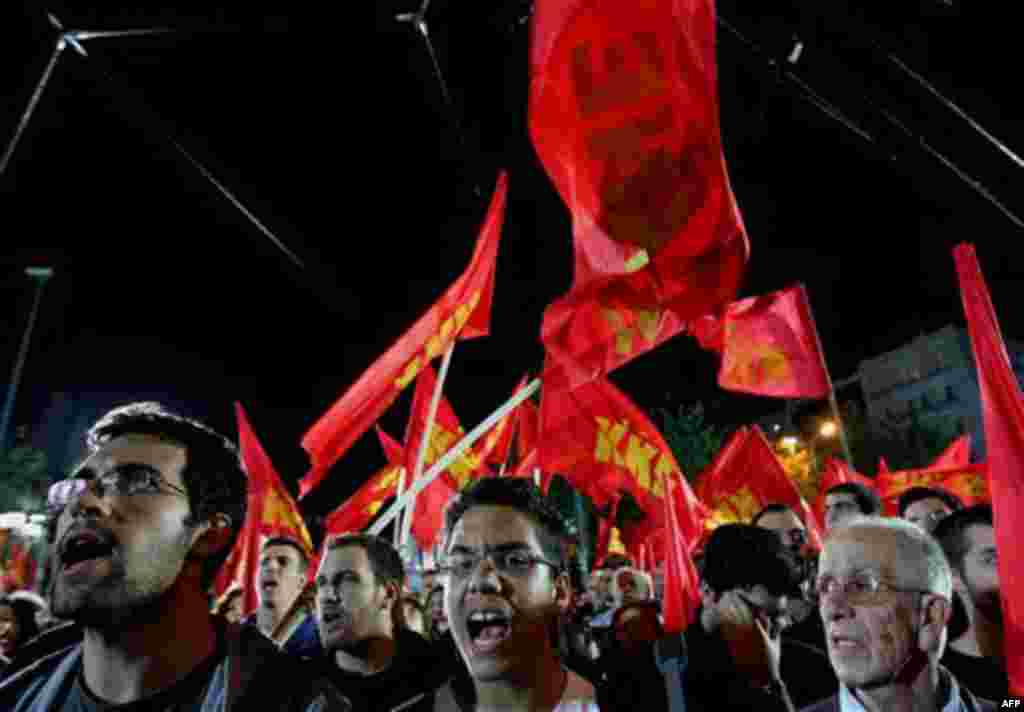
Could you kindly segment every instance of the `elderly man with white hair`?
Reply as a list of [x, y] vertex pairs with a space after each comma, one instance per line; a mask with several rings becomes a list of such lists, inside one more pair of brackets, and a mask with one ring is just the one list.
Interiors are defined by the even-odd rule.
[[907, 521], [859, 516], [830, 531], [822, 553], [815, 587], [825, 628], [829, 658], [840, 683], [837, 695], [805, 708], [804, 712], [916, 712], [920, 711], [965, 712], [996, 710], [995, 704], [977, 699], [938, 663], [946, 644], [946, 625], [951, 612], [952, 574], [941, 547], [932, 537]]

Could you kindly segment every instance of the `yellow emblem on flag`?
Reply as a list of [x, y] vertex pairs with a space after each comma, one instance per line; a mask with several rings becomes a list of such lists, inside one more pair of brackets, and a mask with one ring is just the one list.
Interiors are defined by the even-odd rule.
[[661, 312], [657, 309], [651, 310], [635, 310], [635, 324], [629, 325], [623, 313], [615, 309], [603, 308], [601, 314], [614, 332], [616, 352], [620, 355], [626, 356], [634, 352], [634, 340], [638, 337], [649, 345], [653, 345], [657, 335]]
[[744, 486], [732, 494], [715, 499], [713, 510], [705, 525], [707, 529], [711, 530], [722, 524], [737, 523], [748, 523], [759, 510], [760, 506], [750, 489]]

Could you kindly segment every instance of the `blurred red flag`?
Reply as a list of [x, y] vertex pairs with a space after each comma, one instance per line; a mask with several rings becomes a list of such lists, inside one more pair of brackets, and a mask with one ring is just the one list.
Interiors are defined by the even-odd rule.
[[814, 512], [820, 531], [824, 531], [824, 515], [825, 499], [827, 491], [836, 485], [848, 482], [853, 482], [861, 484], [872, 490], [876, 490], [876, 484], [874, 480], [857, 472], [844, 461], [829, 456], [826, 460], [819, 484], [819, 493], [814, 504]]
[[[655, 426], [637, 406], [608, 380], [599, 378], [573, 390], [543, 390], [539, 442], [539, 457], [542, 470], [562, 474], [581, 492], [588, 495], [599, 508], [616, 501], [621, 492], [629, 492], [646, 516], [641, 523], [623, 532], [623, 542], [634, 553], [648, 536], [664, 525], [665, 478], [681, 471], [669, 447]], [[679, 511], [681, 522], [692, 540], [702, 531], [704, 510], [687, 484], [680, 489], [684, 496]]]
[[935, 460], [931, 465], [930, 469], [964, 468], [969, 466], [970, 462], [970, 435], [965, 433], [953, 441]]
[[[414, 538], [421, 549], [430, 550], [443, 526], [444, 509], [455, 494], [472, 479], [485, 473], [482, 459], [478, 452], [471, 448], [465, 452], [417, 496], [411, 528]], [[429, 364], [419, 373], [404, 442], [406, 472], [413, 473], [421, 442], [425, 432], [429, 407], [437, 382], [433, 368]], [[463, 437], [464, 431], [450, 403], [441, 396], [429, 438], [423, 466], [424, 473]]]
[[443, 353], [455, 339], [468, 339], [486, 336], [489, 332], [496, 260], [506, 200], [507, 177], [503, 172], [499, 177], [493, 198], [468, 267], [432, 307], [354, 382], [345, 393], [313, 426], [302, 439], [302, 446], [311, 458], [311, 469], [300, 483], [300, 498], [308, 494], [326, 475], [329, 469], [384, 412], [424, 366]]
[[664, 498], [665, 512], [665, 541], [666, 545], [665, 558], [663, 605], [664, 630], [666, 634], [674, 634], [683, 632], [693, 620], [700, 604], [699, 579], [691, 557], [688, 552], [696, 543], [696, 538], [690, 539], [686, 533], [686, 527], [680, 522], [676, 509], [677, 494], [680, 487], [688, 487], [681, 477], [672, 476], [667, 480], [668, 496]]
[[[500, 467], [508, 462], [514, 432], [518, 426], [519, 416], [519, 409], [527, 403], [525, 402], [508, 413], [484, 436], [482, 443], [477, 447], [484, 462]], [[528, 381], [528, 375], [524, 374], [521, 380], [515, 388], [512, 395], [516, 394], [526, 386]]]
[[348, 533], [360, 532], [367, 527], [387, 499], [396, 496], [398, 484], [401, 478], [401, 472], [404, 465], [404, 454], [400, 444], [377, 427], [377, 433], [389, 463], [379, 470], [340, 506], [327, 516], [324, 527], [326, 536], [332, 536]]
[[687, 323], [735, 298], [749, 252], [741, 217], [727, 178], [719, 127], [713, 4], [708, 0], [639, 0], [627, 3], [604, 0], [537, 0], [533, 12], [529, 128], [538, 156], [572, 215], [575, 258], [574, 281], [570, 291], [546, 309], [541, 338], [550, 356], [544, 376], [545, 388], [570, 388], [614, 369], [679, 333]]
[[732, 451], [702, 474], [696, 489], [704, 504], [712, 511], [706, 526], [713, 528], [725, 523], [747, 523], [766, 505], [776, 503], [789, 506], [804, 520], [812, 546], [821, 549], [821, 538], [817, 522], [757, 425], [747, 429], [741, 445], [735, 434], [727, 445]]
[[[235, 407], [241, 458], [248, 478], [247, 513], [240, 533], [233, 549], [214, 581], [215, 597], [220, 597], [233, 583], [242, 589], [243, 610], [246, 615], [255, 610], [258, 605], [257, 579], [260, 548], [265, 539], [284, 535], [302, 544], [311, 560], [314, 553], [310, 536], [296, 502], [282, 483], [273, 465], [254, 432], [240, 403], [236, 402]], [[310, 566], [310, 579], [315, 575], [315, 568]]]
[[535, 453], [537, 449], [539, 425], [539, 408], [532, 402], [528, 400], [523, 402], [517, 411], [517, 454], [520, 462], [524, 461], [531, 453]]
[[787, 289], [762, 296], [745, 299], [729, 305], [725, 311], [722, 341], [723, 349], [718, 382], [725, 389], [776, 397], [824, 398], [830, 393], [831, 386], [806, 293], [801, 283]]
[[986, 467], [982, 464], [941, 469], [932, 468], [913, 470], [885, 471], [877, 476], [877, 490], [882, 502], [885, 513], [891, 516], [898, 516], [898, 500], [901, 494], [914, 487], [924, 487], [948, 491], [959, 499], [966, 506], [989, 501]]
[[695, 484], [695, 493], [699, 500], [707, 503], [713, 494], [708, 490], [723, 477], [722, 472], [728, 468], [732, 468], [732, 462], [737, 455], [742, 452], [749, 434], [749, 427], [741, 426], [733, 432], [715, 455], [710, 463], [699, 475]]
[[1004, 648], [1011, 695], [1024, 696], [1024, 579], [1018, 573], [1024, 569], [1024, 549], [1020, 545], [1024, 529], [1019, 513], [1024, 507], [1024, 401], [1003, 340], [997, 318], [973, 246], [961, 243], [953, 250], [980, 388], [989, 480], [993, 508], [1003, 613]]

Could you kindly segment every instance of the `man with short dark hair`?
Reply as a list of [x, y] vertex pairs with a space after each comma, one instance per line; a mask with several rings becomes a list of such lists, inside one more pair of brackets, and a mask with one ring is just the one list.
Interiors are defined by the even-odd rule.
[[946, 625], [951, 612], [952, 574], [943, 551], [933, 538], [911, 523], [896, 518], [858, 517], [832, 530], [825, 541], [816, 584], [822, 618], [826, 626], [829, 658], [840, 683], [838, 694], [807, 708], [807, 712], [915, 712], [919, 710], [941, 710], [945, 712], [979, 712], [996, 709], [993, 704], [976, 698], [938, 663], [946, 642]]
[[1009, 686], [1003, 648], [1003, 625], [997, 556], [991, 505], [981, 504], [953, 512], [937, 524], [933, 535], [942, 547], [952, 570], [954, 590], [963, 603], [968, 623], [967, 631], [948, 644], [942, 662], [966, 687], [979, 696], [995, 700], [1007, 697]]
[[826, 492], [824, 507], [824, 527], [826, 532], [846, 521], [860, 515], [867, 516], [874, 516], [881, 513], [882, 507], [879, 496], [871, 489], [857, 482], [844, 482], [829, 488]]
[[[288, 536], [276, 536], [267, 539], [261, 546], [257, 591], [259, 600], [258, 611], [245, 622], [256, 625], [263, 634], [273, 639], [276, 632], [286, 616], [300, 603], [299, 598], [305, 594], [310, 554], [300, 542]], [[322, 654], [315, 618], [307, 611], [298, 611], [301, 621], [282, 644], [276, 640], [285, 652], [299, 657], [316, 658]]]
[[326, 674], [352, 701], [355, 712], [399, 709], [413, 712], [433, 710], [433, 693], [451, 674], [452, 662], [438, 657], [428, 641], [405, 627], [402, 604], [402, 593], [405, 574], [402, 561], [392, 545], [382, 538], [368, 535], [347, 535], [328, 539], [316, 577], [316, 613], [322, 644], [326, 654]]
[[963, 508], [960, 500], [950, 493], [943, 490], [925, 487], [913, 487], [902, 493], [898, 500], [898, 516], [920, 527], [928, 533], [932, 533], [939, 522], [953, 512]]
[[572, 594], [563, 556], [567, 525], [532, 482], [517, 478], [483, 478], [460, 493], [447, 510], [444, 552], [445, 606], [453, 637], [472, 681], [463, 687], [456, 680], [439, 690], [437, 710], [465, 709], [521, 711], [544, 710], [586, 712], [598, 710], [594, 686], [561, 663], [558, 647], [560, 617], [570, 604]]
[[53, 568], [49, 592], [53, 615], [74, 621], [82, 631], [73, 642], [54, 651], [41, 641], [42, 656], [18, 658], [18, 668], [0, 687], [0, 698], [19, 712], [90, 712], [127, 706], [157, 710], [346, 710], [348, 704], [327, 681], [315, 679], [252, 629], [229, 626], [209, 613], [206, 591], [231, 548], [245, 514], [246, 478], [234, 446], [210, 428], [151, 403], [138, 403], [112, 410], [87, 433], [88, 455], [72, 477], [51, 487], [50, 503], [55, 509]]

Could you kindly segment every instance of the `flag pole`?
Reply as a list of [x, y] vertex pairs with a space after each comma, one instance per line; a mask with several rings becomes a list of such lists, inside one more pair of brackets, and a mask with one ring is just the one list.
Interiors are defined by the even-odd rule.
[[430, 484], [459, 457], [501, 419], [537, 391], [541, 384], [541, 379], [538, 377], [512, 397], [483, 421], [476, 426], [448, 451], [421, 477], [413, 481], [409, 489], [392, 503], [390, 507], [381, 515], [369, 530], [369, 534], [378, 535], [394, 519], [398, 511], [405, 507], [409, 501]]
[[[395, 498], [400, 497], [405, 488], [406, 469], [403, 465], [399, 470], [399, 479], [396, 488]], [[400, 528], [401, 520], [399, 519], [395, 524], [393, 531], [393, 545], [396, 550], [398, 550], [400, 542]]]
[[[420, 443], [410, 485], [414, 483], [421, 477], [428, 447], [430, 443], [433, 428], [443, 389], [456, 341], [454, 339], [445, 351], [436, 382]], [[402, 520], [400, 551], [408, 544], [413, 515], [415, 510], [416, 496], [415, 491], [405, 510]]]
[[[821, 357], [828, 384], [829, 398], [829, 404], [837, 424], [840, 441], [846, 461], [853, 467], [854, 463], [850, 449], [844, 422], [839, 409], [829, 368], [815, 320], [812, 312], [810, 320], [819, 353]], [[805, 285], [801, 282], [799, 286], [803, 296], [803, 300], [810, 312], [810, 302]]]

